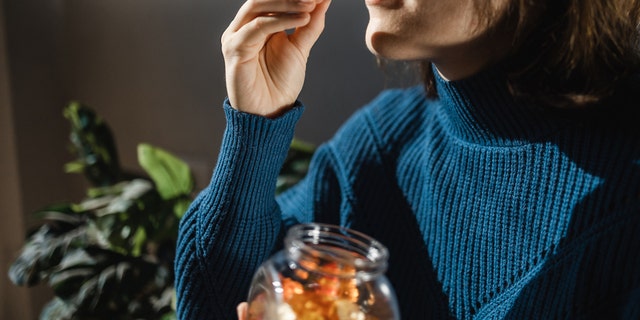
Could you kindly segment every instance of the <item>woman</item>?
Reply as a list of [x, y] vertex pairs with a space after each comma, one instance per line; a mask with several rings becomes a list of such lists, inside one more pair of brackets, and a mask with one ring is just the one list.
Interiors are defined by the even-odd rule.
[[420, 62], [425, 86], [386, 91], [354, 115], [331, 140], [318, 149], [306, 180], [276, 199], [274, 183], [303, 107], [296, 99], [302, 87], [307, 56], [321, 32], [330, 0], [251, 0], [244, 4], [222, 37], [228, 95], [224, 105], [227, 122], [221, 154], [210, 185], [204, 189], [182, 220], [176, 265], [178, 312], [181, 319], [227, 319], [235, 317], [235, 306], [245, 298], [253, 271], [281, 244], [280, 235], [293, 223], [315, 221], [344, 225], [375, 237], [390, 249], [388, 276], [395, 288], [403, 319], [483, 318], [636, 318], [640, 317], [640, 135], [636, 123], [637, 93], [639, 4], [634, 0], [553, 1], [497, 0], [492, 1], [438, 0], [366, 0], [370, 18], [365, 39], [370, 50], [380, 58]]

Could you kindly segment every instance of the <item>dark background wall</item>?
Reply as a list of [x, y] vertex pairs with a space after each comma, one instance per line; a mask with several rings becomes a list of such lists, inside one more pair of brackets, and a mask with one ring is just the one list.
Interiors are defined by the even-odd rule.
[[[3, 230], [13, 230], [12, 241], [1, 253], [5, 265], [14, 257], [28, 227], [34, 224], [30, 213], [48, 204], [65, 201], [79, 201], [84, 194], [84, 181], [82, 177], [63, 173], [63, 165], [72, 158], [67, 149], [68, 124], [62, 116], [62, 109], [70, 100], [78, 100], [94, 108], [112, 126], [123, 166], [133, 170], [139, 170], [136, 158], [136, 144], [146, 142], [167, 149], [187, 161], [193, 168], [199, 189], [207, 183], [216, 160], [224, 124], [221, 104], [225, 96], [223, 62], [220, 50], [220, 36], [243, 1], [187, 0], [183, 1], [157, 0], [118, 1], [114, 0], [1, 0], [0, 25], [4, 34], [0, 74], [5, 90], [0, 91], [2, 153], [0, 193], [4, 195], [1, 216], [4, 221], [10, 221]], [[298, 126], [297, 137], [316, 143], [324, 142], [354, 110], [374, 97], [389, 82], [363, 43], [367, 17], [363, 1], [334, 1], [327, 17], [326, 31], [312, 52], [307, 79], [301, 98], [308, 107]], [[3, 303], [0, 318], [26, 310], [34, 310], [33, 318], [49, 296], [46, 288], [30, 291], [30, 297], [24, 300], [24, 305]], [[14, 290], [0, 282], [6, 298]]]
[[[224, 123], [220, 105], [225, 96], [223, 59], [220, 50], [220, 36], [239, 8], [241, 1], [206, 1], [200, 0], [180, 1], [158, 0], [128, 1], [65, 1], [60, 14], [61, 43], [60, 54], [66, 99], [78, 99], [96, 108], [111, 124], [117, 136], [124, 163], [131, 166], [135, 165], [135, 145], [143, 140], [166, 148], [189, 160], [197, 171], [200, 182], [207, 182], [210, 169], [216, 156]], [[383, 76], [376, 67], [375, 60], [363, 45], [367, 14], [363, 4], [358, 1], [334, 1], [328, 18], [326, 31], [312, 54], [307, 81], [301, 97], [309, 107], [299, 126], [298, 136], [317, 143], [325, 140], [354, 109], [372, 98], [383, 85]]]
[[29, 290], [13, 286], [6, 275], [10, 264], [15, 256], [15, 251], [21, 246], [23, 239], [24, 220], [20, 197], [20, 187], [17, 157], [16, 153], [17, 149], [15, 138], [12, 111], [10, 107], [11, 102], [8, 71], [8, 64], [2, 4], [4, 0], [0, 0], [0, 218], [2, 222], [0, 226], [0, 319], [32, 319]]

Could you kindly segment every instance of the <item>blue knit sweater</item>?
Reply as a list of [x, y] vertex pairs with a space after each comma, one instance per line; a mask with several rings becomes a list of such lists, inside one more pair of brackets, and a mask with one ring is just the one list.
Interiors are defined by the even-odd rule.
[[330, 141], [318, 148], [306, 179], [279, 197], [275, 197], [275, 182], [303, 108], [300, 104], [277, 119], [268, 119], [235, 111], [225, 104], [227, 123], [218, 163], [209, 186], [201, 192], [182, 220], [175, 264], [179, 319], [234, 319], [236, 305], [245, 299], [253, 271], [281, 245], [281, 234], [293, 223], [315, 221], [344, 225], [368, 234], [383, 242], [390, 250], [389, 276], [397, 294], [403, 319], [527, 319], [640, 318], [640, 133], [634, 120], [618, 104], [631, 98], [637, 106], [636, 92], [621, 90], [621, 98], [593, 111], [556, 111], [511, 98], [501, 73], [493, 70], [459, 81], [448, 82], [437, 77], [438, 99], [428, 100], [420, 87], [386, 91], [351, 117]]

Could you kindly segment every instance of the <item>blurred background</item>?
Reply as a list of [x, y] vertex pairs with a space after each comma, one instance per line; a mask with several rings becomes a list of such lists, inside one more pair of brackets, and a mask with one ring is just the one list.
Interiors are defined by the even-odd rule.
[[[143, 141], [168, 150], [187, 162], [193, 170], [198, 190], [207, 184], [216, 160], [225, 123], [221, 106], [225, 95], [223, 62], [220, 50], [220, 36], [243, 1], [239, 0], [145, 0], [127, 1], [105, 0], [0, 0], [0, 219], [0, 319], [36, 319], [43, 304], [52, 297], [48, 287], [29, 289], [16, 287], [6, 278], [7, 270], [24, 242], [25, 231], [37, 224], [31, 213], [48, 204], [81, 200], [86, 195], [86, 182], [82, 176], [64, 173], [63, 165], [74, 158], [69, 152], [69, 124], [62, 114], [63, 108], [73, 99], [92, 107], [110, 126], [114, 134], [122, 166], [133, 171], [139, 171], [135, 147]], [[318, 144], [328, 139], [353, 111], [372, 99], [382, 89], [393, 85], [395, 79], [379, 68], [364, 44], [367, 13], [362, 0], [334, 0], [328, 14], [325, 32], [312, 52], [307, 80], [300, 98], [308, 108], [298, 126], [297, 137]]]

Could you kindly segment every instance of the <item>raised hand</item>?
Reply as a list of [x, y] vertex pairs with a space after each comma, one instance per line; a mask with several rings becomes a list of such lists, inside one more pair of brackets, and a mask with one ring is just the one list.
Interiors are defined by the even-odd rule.
[[[307, 60], [312, 47], [319, 37], [324, 27], [325, 15], [331, 0], [248, 0], [240, 9], [236, 16], [222, 36], [222, 48], [225, 62], [227, 91], [231, 106], [240, 111], [274, 118], [292, 105], [298, 97], [304, 82]], [[284, 31], [295, 29], [291, 34]]]

